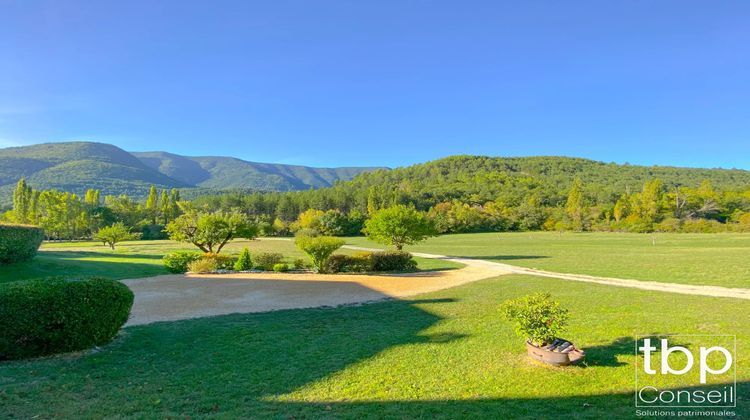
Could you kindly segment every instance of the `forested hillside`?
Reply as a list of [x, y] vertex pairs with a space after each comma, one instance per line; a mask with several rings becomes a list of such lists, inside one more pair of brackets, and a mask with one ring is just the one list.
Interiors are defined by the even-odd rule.
[[315, 168], [293, 165], [255, 163], [229, 157], [188, 157], [162, 152], [130, 153], [110, 144], [86, 142], [64, 142], [0, 149], [0, 207], [11, 204], [12, 191], [18, 179], [25, 178], [28, 183], [38, 189], [56, 189], [81, 195], [88, 189], [95, 189], [106, 195], [116, 195], [125, 194], [135, 198], [145, 198], [152, 184], [160, 188], [208, 189], [212, 191], [239, 188], [249, 191], [288, 191], [331, 186], [337, 181], [350, 179], [358, 174], [375, 168], [348, 167], [344, 168]]
[[[738, 218], [742, 212], [750, 211], [750, 172], [742, 170], [708, 169], [622, 165], [575, 158], [552, 157], [503, 158], [475, 156], [454, 156], [430, 162], [392, 170], [366, 173], [327, 189], [278, 194], [227, 194], [197, 199], [214, 207], [239, 207], [252, 214], [267, 215], [283, 220], [294, 220], [299, 213], [310, 208], [324, 210], [336, 209], [346, 213], [356, 212], [363, 214], [395, 204], [411, 204], [424, 211], [430, 211], [445, 232], [571, 228], [577, 230], [596, 229], [653, 230], [658, 223], [691, 220], [704, 220], [722, 223]], [[644, 203], [644, 193], [653, 194], [653, 203]], [[642, 206], [652, 206], [651, 210], [643, 210]]]
[[[362, 173], [350, 181], [336, 183], [333, 187], [293, 192], [248, 192], [244, 187], [228, 193], [207, 187], [180, 191], [157, 186], [149, 189], [148, 199], [108, 194], [99, 190], [96, 182], [84, 195], [43, 189], [34, 184], [33, 174], [28, 182], [19, 182], [13, 195], [13, 210], [3, 214], [0, 220], [41, 225], [50, 237], [70, 239], [89, 236], [101, 227], [120, 222], [148, 237], [162, 237], [164, 224], [178, 216], [185, 205], [204, 211], [237, 210], [251, 217], [265, 235], [287, 235], [299, 229], [315, 229], [331, 235], [355, 235], [360, 233], [365, 220], [380, 210], [400, 203], [424, 211], [439, 233], [494, 231], [550, 230], [650, 232], [654, 231], [689, 232], [750, 231], [750, 172], [737, 170], [654, 167], [608, 164], [583, 159], [555, 157], [497, 158], [474, 156], [456, 156], [403, 168]], [[159, 169], [182, 179], [176, 182], [204, 183], [198, 178], [187, 175], [201, 173], [195, 165], [210, 173], [201, 159], [161, 156]], [[80, 172], [104, 170], [98, 166], [79, 159]], [[132, 163], [125, 154], [117, 165]], [[58, 182], [70, 182], [62, 171]], [[66, 168], [67, 162], [51, 168]]]

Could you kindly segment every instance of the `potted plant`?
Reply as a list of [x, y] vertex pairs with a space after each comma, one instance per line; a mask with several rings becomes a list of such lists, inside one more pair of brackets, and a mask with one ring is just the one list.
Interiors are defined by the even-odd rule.
[[570, 342], [558, 336], [566, 327], [568, 320], [568, 310], [561, 307], [559, 303], [553, 300], [549, 293], [538, 293], [507, 301], [502, 306], [502, 311], [505, 318], [515, 323], [517, 334], [525, 338], [528, 356], [534, 359], [546, 363], [560, 366], [578, 363], [584, 358], [585, 353], [577, 348]]

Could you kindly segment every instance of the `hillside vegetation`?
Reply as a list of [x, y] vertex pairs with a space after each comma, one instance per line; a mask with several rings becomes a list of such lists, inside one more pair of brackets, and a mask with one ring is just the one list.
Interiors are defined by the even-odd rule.
[[196, 201], [214, 208], [239, 208], [258, 216], [270, 215], [276, 225], [295, 220], [306, 209], [335, 210], [358, 217], [397, 204], [411, 205], [428, 212], [442, 233], [526, 230], [624, 230], [642, 232], [657, 230], [702, 232], [725, 230], [722, 224], [729, 222], [750, 225], [750, 171], [737, 170], [634, 166], [599, 162], [578, 158], [550, 157], [507, 158], [476, 156], [454, 156], [430, 162], [392, 170], [365, 173], [327, 189], [275, 194], [229, 194], [199, 197]]
[[151, 185], [161, 188], [176, 188], [187, 189], [198, 188], [216, 190], [239, 189], [255, 191], [289, 191], [332, 186], [338, 180], [349, 180], [359, 173], [377, 168], [314, 168], [302, 166], [249, 162], [229, 157], [188, 157], [162, 152], [130, 153], [110, 144], [86, 142], [64, 142], [0, 149], [0, 205], [10, 204], [13, 187], [19, 179], [25, 178], [29, 185], [41, 190], [56, 189], [81, 195], [88, 189], [100, 190], [104, 196], [125, 194], [141, 199], [148, 194]]

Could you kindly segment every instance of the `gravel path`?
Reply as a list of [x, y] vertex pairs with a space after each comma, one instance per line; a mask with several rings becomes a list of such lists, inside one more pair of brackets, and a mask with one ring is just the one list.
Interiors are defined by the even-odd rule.
[[385, 275], [369, 275], [343, 274], [329, 275], [305, 273], [252, 273], [197, 275], [168, 275], [122, 281], [135, 293], [135, 300], [128, 325], [138, 325], [156, 322], [238, 313], [266, 312], [274, 310], [331, 306], [360, 303], [392, 298], [402, 298], [447, 288], [508, 273], [495, 267], [484, 267], [475, 265], [453, 270]]
[[[507, 274], [521, 274], [671, 293], [743, 299], [750, 299], [750, 289], [689, 285], [550, 272], [477, 259], [461, 258], [421, 253], [412, 253], [417, 257], [448, 260], [466, 265], [460, 269], [441, 271], [386, 275], [366, 275], [346, 274], [326, 275], [306, 273], [250, 273], [207, 275], [169, 275], [122, 281], [135, 293], [135, 301], [127, 326], [236, 313], [250, 313], [286, 309], [320, 307], [362, 303], [391, 298], [402, 298], [453, 287], [475, 281]], [[352, 246], [344, 246], [349, 249], [374, 251], [375, 249]]]
[[[520, 274], [554, 278], [566, 280], [601, 284], [620, 287], [624, 287], [673, 293], [717, 297], [725, 297], [743, 299], [750, 299], [750, 289], [738, 288], [730, 288], [714, 286], [690, 285], [671, 283], [602, 277], [585, 275], [550, 272], [542, 270], [520, 267], [507, 264], [476, 259], [456, 258], [441, 255], [420, 253], [411, 253], [415, 256], [425, 258], [442, 259], [463, 264], [469, 267], [481, 267], [489, 270], [493, 269], [505, 273]], [[344, 248], [371, 251], [377, 251], [377, 249], [349, 246]]]

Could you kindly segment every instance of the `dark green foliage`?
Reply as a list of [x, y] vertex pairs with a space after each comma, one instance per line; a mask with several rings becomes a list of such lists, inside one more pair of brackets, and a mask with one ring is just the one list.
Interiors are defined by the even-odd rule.
[[293, 265], [294, 269], [301, 270], [307, 268], [308, 264], [306, 262], [303, 258], [298, 258], [294, 260]]
[[85, 349], [93, 346], [106, 344], [116, 335], [122, 325], [127, 321], [133, 302], [133, 293], [123, 284], [115, 281], [95, 278], [76, 280], [54, 278], [2, 284], [0, 290], [0, 359], [17, 359]]
[[165, 267], [172, 273], [184, 273], [188, 271], [188, 264], [200, 258], [201, 256], [200, 252], [188, 251], [175, 251], [164, 256], [163, 259]]
[[273, 270], [274, 265], [282, 262], [284, 258], [283, 254], [271, 252], [263, 252], [255, 255], [253, 259], [256, 267], [262, 270], [269, 271]]
[[537, 293], [506, 301], [502, 306], [501, 310], [505, 318], [516, 324], [516, 331], [518, 335], [537, 345], [543, 345], [552, 341], [557, 338], [562, 338], [558, 335], [564, 331], [569, 317], [567, 309], [562, 308], [558, 302], [553, 301], [549, 293]]
[[401, 251], [384, 251], [380, 252], [375, 252], [371, 254], [372, 268], [373, 271], [412, 271], [416, 269], [417, 264], [410, 253]]
[[165, 226], [160, 224], [147, 224], [142, 227], [141, 231], [141, 235], [140, 239], [145, 240], [161, 240], [169, 238], [167, 234], [164, 230]]
[[373, 271], [373, 261], [371, 253], [359, 253], [361, 254], [351, 255], [335, 254], [330, 257], [327, 262], [327, 271], [332, 273], [347, 272], [368, 272]]
[[250, 252], [248, 248], [243, 248], [241, 253], [234, 265], [234, 271], [243, 271], [252, 270], [253, 264]]
[[29, 260], [35, 256], [40, 245], [44, 237], [44, 232], [40, 227], [21, 225], [12, 225], [0, 224], [0, 264], [7, 264]]

